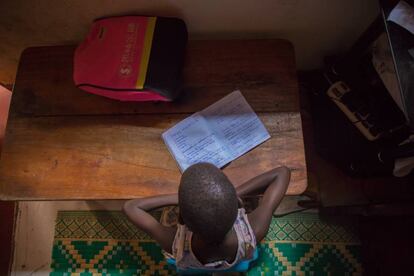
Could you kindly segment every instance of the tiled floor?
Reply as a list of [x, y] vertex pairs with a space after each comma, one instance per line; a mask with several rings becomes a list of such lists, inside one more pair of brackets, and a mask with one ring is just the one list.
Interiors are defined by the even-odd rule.
[[37, 202], [19, 202], [16, 221], [14, 255], [11, 275], [16, 276], [31, 275], [36, 276], [49, 274], [50, 270], [51, 252], [54, 234], [54, 224], [58, 210], [120, 210], [124, 201], [95, 201], [91, 202], [87, 201], [39, 201]]
[[[47, 275], [50, 271], [50, 266], [56, 216], [58, 210], [121, 210], [124, 201], [121, 200], [117, 201], [31, 201], [18, 203], [16, 222], [14, 254], [12, 269], [12, 276], [34, 275], [32, 276]], [[300, 197], [285, 197], [278, 209], [278, 213], [287, 213], [297, 210], [296, 202], [306, 198]]]

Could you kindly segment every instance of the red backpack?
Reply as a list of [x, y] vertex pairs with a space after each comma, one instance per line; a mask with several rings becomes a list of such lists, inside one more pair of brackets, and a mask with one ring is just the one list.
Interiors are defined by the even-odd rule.
[[74, 59], [74, 81], [77, 87], [88, 92], [106, 97], [123, 101], [170, 101], [177, 97], [180, 91], [181, 83], [181, 73], [184, 61], [185, 47], [187, 40], [187, 32], [185, 24], [182, 20], [174, 18], [151, 17], [141, 16], [124, 16], [99, 19], [94, 22], [88, 36], [76, 49]]

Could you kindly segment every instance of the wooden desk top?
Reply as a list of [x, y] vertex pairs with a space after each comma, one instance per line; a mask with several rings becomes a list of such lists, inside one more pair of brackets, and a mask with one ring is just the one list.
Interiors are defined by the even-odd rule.
[[184, 95], [174, 103], [154, 103], [120, 102], [89, 94], [75, 87], [72, 80], [74, 46], [57, 46], [28, 48], [22, 54], [16, 79], [5, 140], [0, 162], [0, 198], [6, 200], [91, 199], [124, 199], [176, 192], [181, 174], [175, 161], [168, 151], [161, 137], [161, 133], [189, 115], [206, 107], [233, 91], [239, 89], [266, 126], [272, 138], [258, 147], [229, 164], [224, 171], [236, 186], [256, 175], [277, 166], [286, 165], [292, 169], [292, 178], [287, 194], [300, 194], [306, 189], [307, 179], [302, 130], [299, 108], [298, 89], [293, 48], [289, 42], [282, 40], [258, 40], [234, 41], [189, 41], [184, 72]]

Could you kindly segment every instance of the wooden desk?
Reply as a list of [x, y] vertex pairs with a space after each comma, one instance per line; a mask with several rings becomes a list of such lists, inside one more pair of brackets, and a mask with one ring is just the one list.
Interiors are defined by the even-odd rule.
[[184, 76], [184, 95], [174, 103], [124, 103], [89, 94], [75, 87], [72, 80], [72, 60], [75, 46], [59, 46], [28, 48], [22, 54], [15, 84], [5, 142], [0, 163], [0, 198], [6, 200], [76, 199], [123, 199], [176, 192], [180, 177], [179, 169], [162, 141], [161, 133], [189, 115], [206, 107], [236, 89], [240, 89], [247, 100], [263, 121], [271, 135], [271, 139], [228, 165], [224, 170], [235, 185], [276, 166], [287, 165], [293, 172], [288, 194], [300, 194], [306, 189], [307, 179], [298, 95], [298, 89], [293, 48], [289, 42], [282, 40], [252, 40], [248, 41], [189, 41]]

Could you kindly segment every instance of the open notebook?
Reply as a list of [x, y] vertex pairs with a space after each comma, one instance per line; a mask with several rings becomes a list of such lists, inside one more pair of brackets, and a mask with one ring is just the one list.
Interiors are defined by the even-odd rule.
[[220, 168], [270, 138], [269, 134], [265, 127], [244, 98], [240, 91], [234, 91], [219, 101], [201, 111], [195, 113], [177, 124], [162, 134], [162, 136], [169, 150], [177, 162], [182, 172], [187, 168], [193, 164], [201, 162], [208, 162], [213, 164]]

